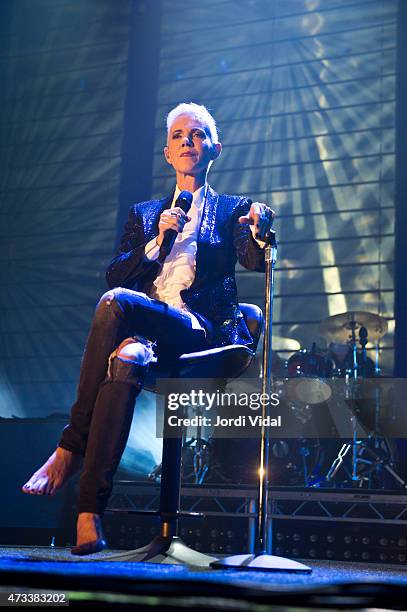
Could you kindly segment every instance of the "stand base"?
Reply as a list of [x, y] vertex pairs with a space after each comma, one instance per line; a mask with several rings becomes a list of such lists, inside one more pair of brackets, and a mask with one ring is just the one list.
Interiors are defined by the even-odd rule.
[[257, 556], [252, 554], [243, 554], [239, 555], [235, 555], [214, 561], [209, 565], [214, 569], [232, 569], [283, 572], [292, 572], [311, 573], [312, 569], [304, 564], [285, 558], [273, 555], [263, 554]]
[[148, 544], [144, 547], [112, 555], [108, 557], [104, 557], [103, 561], [147, 562], [161, 564], [177, 564], [188, 565], [198, 567], [209, 567], [211, 563], [217, 560], [216, 557], [205, 555], [188, 547], [178, 536], [157, 536]]

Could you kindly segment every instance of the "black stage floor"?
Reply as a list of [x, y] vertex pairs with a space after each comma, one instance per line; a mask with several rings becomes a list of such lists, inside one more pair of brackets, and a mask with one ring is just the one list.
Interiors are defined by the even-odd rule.
[[300, 610], [313, 609], [407, 609], [407, 567], [333, 562], [312, 560], [306, 562], [313, 570], [311, 574], [236, 571], [232, 570], [222, 571], [203, 568], [189, 568], [177, 565], [109, 561], [109, 557], [115, 552], [110, 550], [82, 558], [72, 557], [68, 548], [30, 547], [0, 547], [0, 600], [5, 591], [64, 591], [70, 595], [70, 605], [129, 606], [150, 609], [170, 609], [192, 607], [206, 609], [270, 610], [292, 608]]

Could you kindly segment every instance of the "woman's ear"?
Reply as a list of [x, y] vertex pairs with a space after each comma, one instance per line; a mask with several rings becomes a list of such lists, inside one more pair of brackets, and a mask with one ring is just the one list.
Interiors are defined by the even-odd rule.
[[171, 164], [170, 157], [169, 149], [168, 146], [165, 146], [163, 150], [164, 156], [166, 160], [169, 164]]
[[211, 152], [211, 156], [212, 160], [213, 160], [217, 159], [220, 155], [222, 151], [222, 147], [221, 143], [213, 143]]

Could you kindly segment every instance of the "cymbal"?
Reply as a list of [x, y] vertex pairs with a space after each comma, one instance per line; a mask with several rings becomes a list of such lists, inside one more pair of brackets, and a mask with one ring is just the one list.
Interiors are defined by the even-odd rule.
[[387, 321], [381, 316], [374, 313], [359, 311], [352, 311], [331, 316], [322, 321], [319, 326], [319, 332], [323, 337], [329, 341], [341, 343], [348, 343], [352, 338], [352, 330], [356, 331], [355, 334], [357, 341], [359, 338], [359, 331], [361, 327], [365, 327], [368, 332], [368, 342], [375, 342], [385, 335], [388, 329]]

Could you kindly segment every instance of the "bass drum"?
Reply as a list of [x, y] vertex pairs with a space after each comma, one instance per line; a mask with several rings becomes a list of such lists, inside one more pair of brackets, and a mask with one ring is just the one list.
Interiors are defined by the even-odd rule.
[[[325, 462], [325, 453], [318, 439], [271, 439], [270, 444], [269, 482], [273, 486], [295, 486], [299, 487], [308, 486], [314, 481], [315, 475], [323, 473], [327, 466]], [[212, 452], [209, 470], [204, 483], [221, 483], [231, 485], [257, 485], [259, 472], [260, 439], [220, 439], [214, 438], [210, 442]]]

